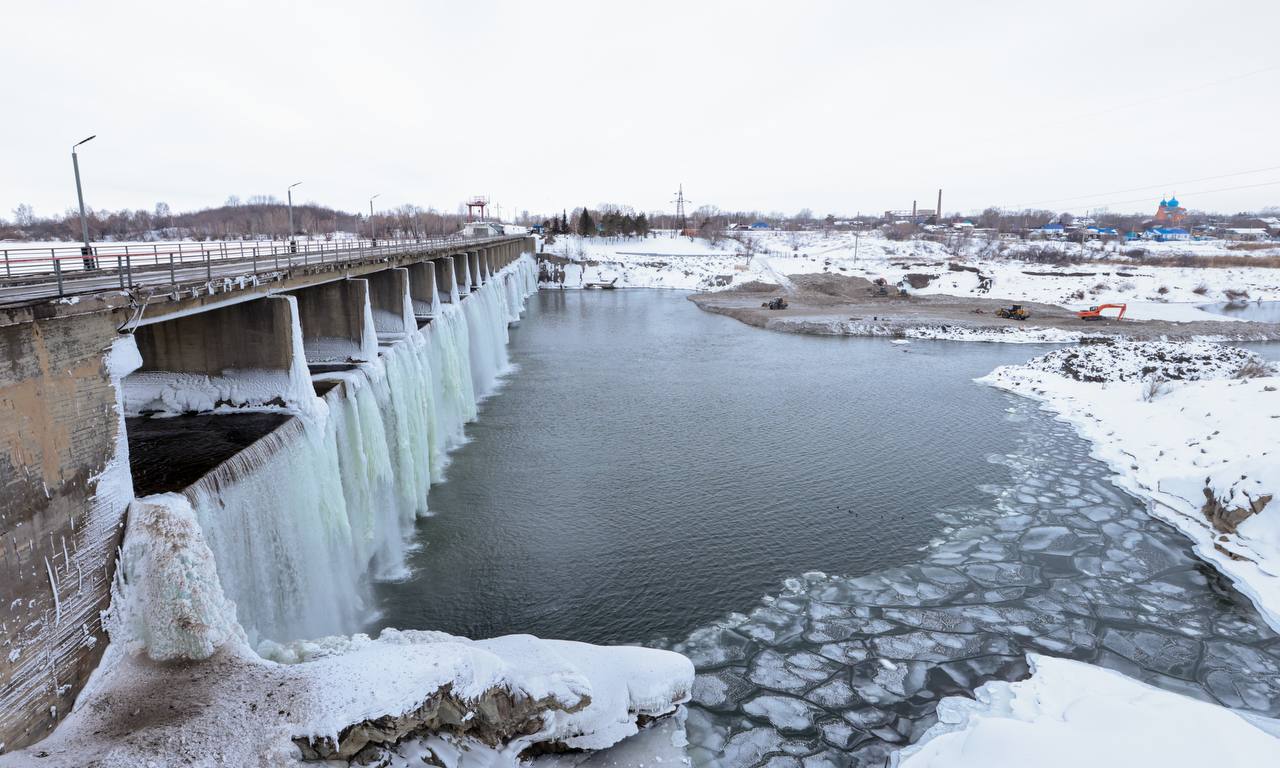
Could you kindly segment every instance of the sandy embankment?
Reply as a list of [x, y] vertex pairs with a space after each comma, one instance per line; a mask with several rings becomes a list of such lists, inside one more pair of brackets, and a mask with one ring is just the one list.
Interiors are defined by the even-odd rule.
[[[789, 292], [781, 286], [755, 282], [725, 291], [693, 294], [688, 298], [706, 311], [727, 315], [747, 324], [772, 330], [825, 335], [852, 335], [971, 340], [1047, 342], [1072, 342], [1086, 335], [1107, 335], [1139, 340], [1172, 339], [1198, 339], [1251, 341], [1280, 340], [1280, 325], [1259, 323], [1231, 323], [1215, 321], [1179, 322], [1106, 318], [1088, 322], [1079, 319], [1073, 311], [1047, 304], [1023, 303], [1032, 316], [1023, 322], [995, 317], [997, 309], [1010, 303], [1002, 300], [936, 294], [901, 296], [889, 285], [889, 296], [875, 296], [871, 282], [861, 277], [827, 274], [791, 275], [794, 286]], [[760, 305], [776, 296], [785, 296], [790, 306], [784, 310], [767, 310]]]

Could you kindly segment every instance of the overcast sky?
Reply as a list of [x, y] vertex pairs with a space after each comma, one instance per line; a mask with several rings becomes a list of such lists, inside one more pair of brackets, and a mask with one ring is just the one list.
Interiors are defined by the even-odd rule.
[[666, 208], [680, 182], [693, 203], [729, 208], [847, 214], [931, 205], [942, 186], [946, 211], [1031, 205], [1066, 210], [1150, 210], [1164, 193], [1176, 193], [1187, 207], [1231, 211], [1280, 204], [1280, 1], [1063, 2], [918, 0], [900, 3], [810, 2], [313, 2], [11, 2], [3, 11], [5, 34], [0, 50], [0, 218], [21, 202], [46, 216], [76, 205], [69, 146], [91, 133], [98, 137], [80, 151], [87, 203], [93, 208], [149, 208], [164, 200], [176, 210], [220, 205], [231, 195], [275, 194], [301, 180], [295, 199], [361, 211], [375, 192], [379, 209], [410, 203], [452, 211], [468, 194], [487, 194], [509, 214], [615, 201], [646, 210]]

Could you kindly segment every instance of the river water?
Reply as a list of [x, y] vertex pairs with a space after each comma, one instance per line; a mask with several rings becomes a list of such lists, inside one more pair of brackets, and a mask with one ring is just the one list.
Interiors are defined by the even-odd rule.
[[518, 631], [595, 642], [636, 642], [677, 648], [691, 657], [700, 671], [688, 722], [691, 756], [698, 765], [875, 765], [932, 724], [938, 698], [968, 693], [987, 680], [1025, 677], [1028, 650], [1087, 660], [1192, 696], [1274, 716], [1280, 713], [1280, 641], [1239, 594], [1191, 555], [1185, 540], [1113, 486], [1076, 434], [1027, 402], [971, 381], [1001, 364], [1024, 361], [1047, 347], [815, 337], [765, 332], [698, 310], [679, 293], [620, 291], [539, 293], [511, 335], [511, 358], [520, 370], [488, 401], [428, 502], [436, 516], [419, 522], [409, 578], [377, 585], [381, 626], [433, 629], [479, 637]]

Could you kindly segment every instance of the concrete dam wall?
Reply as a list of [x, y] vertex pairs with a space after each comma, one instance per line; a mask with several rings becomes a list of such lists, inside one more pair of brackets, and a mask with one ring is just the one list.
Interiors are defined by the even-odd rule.
[[[506, 323], [520, 313], [510, 299], [534, 287], [530, 240], [509, 239], [359, 264], [318, 265], [238, 286], [175, 287], [171, 294], [143, 298], [118, 292], [0, 309], [0, 342], [7, 359], [0, 371], [0, 628], [0, 751], [9, 751], [42, 739], [69, 712], [108, 641], [103, 626], [128, 506], [135, 495], [128, 442], [148, 438], [127, 433], [126, 424], [146, 415], [275, 410], [292, 416], [249, 449], [263, 454], [229, 458], [182, 489], [209, 522], [215, 514], [246, 526], [283, 508], [318, 509], [340, 523], [317, 545], [304, 526], [270, 532], [300, 559], [252, 548], [236, 550], [232, 542], [248, 543], [242, 531], [223, 534], [218, 556], [244, 563], [269, 563], [277, 587], [296, 597], [287, 610], [254, 604], [261, 589], [228, 586], [260, 638], [291, 639], [311, 630], [356, 631], [368, 574], [396, 569], [395, 547], [417, 514], [425, 510], [426, 489], [442, 467], [447, 449], [505, 365], [505, 353], [471, 337], [506, 342]], [[328, 496], [288, 496], [279, 488], [283, 461], [331, 471], [337, 484]], [[312, 590], [341, 588], [347, 609], [332, 612], [340, 619], [322, 625], [310, 621], [325, 613], [306, 597]], [[308, 580], [307, 561], [318, 552], [344, 561], [323, 585]], [[245, 490], [272, 475], [266, 497]], [[387, 461], [371, 470], [354, 462], [382, 459]], [[375, 520], [374, 510], [393, 509], [395, 514]], [[385, 447], [375, 452], [379, 423]]]

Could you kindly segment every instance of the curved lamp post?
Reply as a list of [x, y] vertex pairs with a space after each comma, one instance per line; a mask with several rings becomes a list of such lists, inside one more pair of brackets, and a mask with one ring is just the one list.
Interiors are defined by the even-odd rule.
[[75, 176], [83, 243], [82, 249], [83, 265], [86, 270], [95, 269], [97, 265], [93, 255], [92, 247], [90, 243], [89, 232], [84, 203], [78, 163], [77, 148], [95, 138], [95, 134], [73, 145], [72, 150], [73, 167]]

